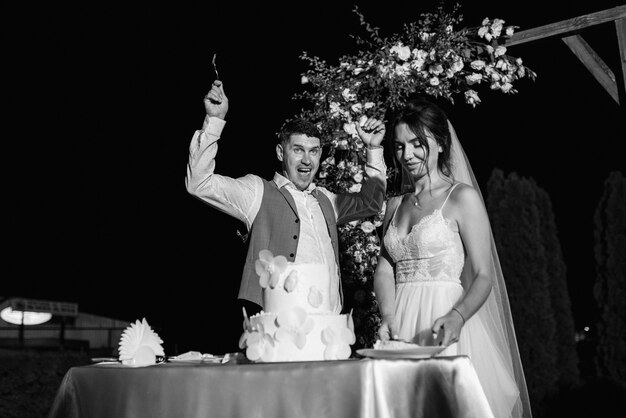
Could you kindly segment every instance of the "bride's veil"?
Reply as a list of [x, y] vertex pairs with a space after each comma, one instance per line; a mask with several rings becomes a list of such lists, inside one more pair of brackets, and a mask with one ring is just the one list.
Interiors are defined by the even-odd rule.
[[[491, 332], [494, 343], [502, 354], [510, 373], [514, 377], [520, 392], [520, 397], [513, 408], [512, 417], [531, 417], [530, 403], [516, 338], [507, 292], [492, 232], [490, 231], [491, 243], [493, 288], [488, 298], [484, 304], [477, 312], [489, 332]], [[447, 121], [451, 137], [451, 152], [450, 163], [454, 180], [471, 185], [477, 190], [484, 205], [484, 201], [470, 164], [451, 123]], [[467, 262], [461, 278], [464, 290], [471, 284], [472, 276]]]

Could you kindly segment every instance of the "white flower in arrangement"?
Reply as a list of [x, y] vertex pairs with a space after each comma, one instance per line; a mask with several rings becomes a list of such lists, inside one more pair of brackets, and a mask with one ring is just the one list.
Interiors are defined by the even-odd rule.
[[507, 37], [512, 37], [514, 33], [514, 27], [510, 26], [506, 28], [505, 33]]
[[430, 85], [432, 86], [436, 86], [440, 84], [440, 81], [438, 77], [431, 77], [429, 80]]
[[375, 227], [373, 223], [369, 221], [365, 221], [361, 223], [361, 229], [366, 233], [370, 233], [374, 231], [375, 229]]
[[341, 105], [337, 102], [330, 102], [329, 107], [330, 112], [332, 117], [336, 117], [340, 115], [341, 109]]
[[343, 130], [348, 134], [354, 137], [354, 136], [358, 137], [358, 134], [356, 130], [355, 124], [352, 122], [347, 122], [343, 124]]
[[414, 48], [412, 52], [413, 56], [416, 60], [425, 61], [428, 57], [429, 56], [428, 52], [422, 49], [416, 48]]
[[495, 51], [494, 52], [494, 56], [497, 57], [504, 55], [506, 53], [507, 49], [506, 47], [501, 45], [501, 46], [496, 47]]
[[375, 103], [371, 102], [366, 102], [364, 105], [364, 109], [366, 110], [370, 109], [375, 106]]
[[404, 46], [402, 43], [398, 43], [391, 48], [391, 53], [395, 53], [398, 57], [400, 60], [405, 61], [409, 59], [411, 55], [411, 50], [408, 46]]
[[486, 65], [485, 61], [481, 60], [475, 60], [470, 63], [471, 68], [475, 70], [482, 70]]
[[351, 109], [353, 112], [358, 114], [359, 113], [362, 111], [363, 105], [360, 103], [356, 103], [351, 106]]
[[396, 65], [395, 70], [395, 74], [400, 77], [404, 77], [410, 74], [410, 63], [405, 62], [401, 65]]
[[464, 94], [467, 103], [475, 107], [475, 105], [480, 103], [481, 101], [479, 97], [477, 92], [473, 90], [467, 90]]
[[431, 74], [436, 75], [437, 75], [441, 74], [444, 70], [442, 65], [438, 63], [437, 64], [431, 65], [428, 70]]
[[301, 84], [303, 84], [303, 85], [308, 83], [309, 81], [308, 77], [307, 77], [303, 75], [301, 78]]
[[491, 41], [492, 37], [492, 36], [489, 32], [489, 27], [487, 26], [483, 26], [479, 29], [478, 34], [478, 36], [484, 38], [488, 41]]
[[451, 67], [452, 69], [455, 73], [461, 71], [464, 67], [464, 63], [461, 57], [457, 56], [454, 59]]
[[467, 76], [466, 77], [466, 81], [468, 85], [471, 85], [476, 83], [480, 83], [482, 79], [482, 74], [478, 73], [473, 73]]
[[161, 344], [164, 342], [151, 328], [144, 317], [141, 322], [138, 320], [130, 325], [123, 332], [119, 344], [119, 359], [124, 365], [143, 366], [151, 365], [156, 363], [156, 356], [164, 356], [164, 351]]
[[501, 35], [501, 32], [503, 28], [505, 21], [501, 19], [497, 18], [495, 18], [491, 26], [491, 31], [494, 37], [497, 38]]
[[506, 82], [501, 85], [500, 90], [505, 93], [513, 92], [512, 91], [512, 87], [514, 86], [510, 83]]
[[352, 92], [351, 92], [349, 88], [345, 88], [342, 92], [342, 97], [347, 101], [352, 101], [356, 100], [356, 94]]

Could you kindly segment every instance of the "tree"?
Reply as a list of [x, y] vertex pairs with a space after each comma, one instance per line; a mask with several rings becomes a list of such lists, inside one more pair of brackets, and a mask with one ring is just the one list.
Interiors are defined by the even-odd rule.
[[556, 347], [555, 320], [550, 293], [546, 251], [543, 237], [541, 216], [535, 183], [520, 177], [514, 173], [505, 178], [501, 170], [495, 168], [488, 182], [487, 207], [507, 289], [522, 362], [524, 369], [530, 398], [535, 412], [541, 411], [543, 403], [554, 389], [558, 374], [556, 367]]
[[596, 209], [594, 220], [595, 224], [594, 236], [595, 240], [596, 280], [594, 288], [594, 294], [599, 310], [599, 317], [597, 328], [596, 364], [598, 376], [615, 380], [626, 385], [626, 180], [620, 172], [612, 172], [605, 181], [604, 192]]
[[559, 354], [556, 359], [556, 366], [558, 374], [557, 385], [563, 387], [573, 387], [579, 384], [580, 376], [578, 366], [578, 357], [576, 349], [574, 322], [572, 312], [569, 292], [567, 286], [567, 270], [558, 236], [551, 200], [547, 192], [532, 181], [536, 191], [539, 213], [540, 229], [547, 262], [546, 266], [551, 304], [554, 313], [556, 325], [555, 330], [555, 341], [559, 349]]

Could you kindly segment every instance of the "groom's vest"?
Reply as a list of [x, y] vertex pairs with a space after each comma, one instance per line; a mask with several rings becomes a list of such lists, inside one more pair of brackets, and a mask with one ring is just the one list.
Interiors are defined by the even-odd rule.
[[[248, 241], [248, 249], [239, 291], [238, 298], [247, 300], [263, 306], [262, 291], [259, 282], [259, 277], [255, 270], [255, 262], [258, 258], [260, 251], [266, 249], [271, 251], [274, 256], [282, 255], [286, 257], [289, 262], [293, 262], [297, 253], [298, 244], [300, 233], [300, 221], [295, 202], [289, 191], [284, 188], [279, 189], [274, 181], [263, 180], [264, 184], [264, 192], [259, 211], [249, 232]], [[314, 189], [312, 193], [317, 199], [323, 213], [334, 251], [337, 264], [339, 266], [338, 235], [335, 214], [331, 202], [325, 194]], [[339, 279], [340, 295], [342, 301], [341, 281]]]

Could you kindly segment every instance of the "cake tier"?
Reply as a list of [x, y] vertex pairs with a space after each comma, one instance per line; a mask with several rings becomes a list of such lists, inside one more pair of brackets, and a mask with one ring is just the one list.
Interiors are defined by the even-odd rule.
[[329, 267], [325, 264], [291, 264], [291, 262], [280, 276], [274, 287], [268, 286], [263, 289], [263, 305], [265, 312], [278, 312], [298, 306], [304, 308], [306, 312], [315, 313], [326, 313], [331, 312], [331, 308], [329, 295], [330, 289]]
[[350, 314], [310, 314], [299, 308], [286, 311], [282, 311], [280, 315], [262, 312], [250, 318], [250, 331], [246, 331], [242, 337], [242, 344], [246, 349], [246, 355], [249, 360], [256, 362], [278, 362], [301, 361], [334, 360], [346, 359], [350, 357], [351, 353], [350, 345], [355, 343], [355, 339]]

